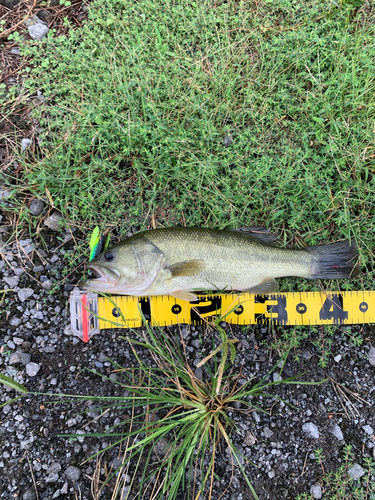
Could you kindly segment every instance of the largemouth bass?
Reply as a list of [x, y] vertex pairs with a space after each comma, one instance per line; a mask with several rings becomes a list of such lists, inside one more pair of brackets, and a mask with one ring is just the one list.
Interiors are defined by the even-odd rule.
[[220, 230], [197, 228], [174, 227], [140, 232], [106, 250], [88, 264], [88, 268], [98, 277], [80, 284], [80, 287], [87, 290], [124, 295], [146, 296], [159, 295], [171, 295], [177, 298], [190, 301], [198, 299], [193, 291], [205, 290], [240, 291], [254, 293], [273, 293], [279, 288], [275, 278], [293, 276], [311, 279], [326, 279], [347, 278], [358, 274], [359, 270], [353, 262], [357, 254], [357, 247], [354, 241], [350, 242], [346, 240], [322, 246], [313, 246], [298, 250], [277, 247], [272, 245], [273, 235], [263, 228], [244, 228], [236, 230]]

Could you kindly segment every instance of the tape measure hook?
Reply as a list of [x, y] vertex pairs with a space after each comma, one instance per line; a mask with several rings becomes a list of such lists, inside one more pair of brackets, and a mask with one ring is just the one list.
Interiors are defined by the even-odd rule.
[[70, 293], [70, 305], [71, 327], [73, 334], [79, 337], [83, 342], [88, 342], [92, 336], [100, 332], [98, 314], [98, 294], [91, 292], [85, 292], [75, 289]]

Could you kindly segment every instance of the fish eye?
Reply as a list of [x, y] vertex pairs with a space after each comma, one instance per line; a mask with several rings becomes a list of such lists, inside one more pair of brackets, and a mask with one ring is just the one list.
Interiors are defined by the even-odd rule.
[[105, 260], [110, 261], [112, 261], [114, 258], [114, 256], [112, 252], [110, 251], [109, 251], [104, 254]]

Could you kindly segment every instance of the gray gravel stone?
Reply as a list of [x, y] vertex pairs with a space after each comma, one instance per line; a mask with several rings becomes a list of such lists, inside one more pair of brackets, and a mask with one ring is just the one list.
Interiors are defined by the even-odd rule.
[[17, 352], [16, 353], [12, 353], [9, 360], [9, 365], [20, 364], [27, 365], [30, 363], [31, 359], [31, 355], [27, 353]]
[[56, 473], [60, 472], [62, 467], [61, 466], [59, 462], [53, 462], [49, 467], [47, 470], [47, 473], [50, 474]]
[[28, 26], [28, 30], [31, 38], [35, 40], [41, 40], [46, 36], [49, 31], [49, 28], [43, 24], [38, 23], [32, 26]]
[[313, 497], [315, 499], [321, 499], [322, 497], [322, 491], [321, 487], [319, 483], [315, 483], [317, 484], [312, 485], [310, 489], [310, 493]]
[[165, 456], [167, 453], [171, 445], [170, 444], [167, 439], [163, 437], [158, 442], [154, 447], [154, 449], [155, 453], [159, 456]]
[[32, 362], [31, 362], [26, 365], [26, 372], [29, 377], [31, 377], [36, 376], [39, 371], [41, 367], [39, 364]]
[[35, 247], [34, 246], [33, 244], [30, 244], [26, 246], [25, 245], [24, 249], [23, 249], [26, 254], [29, 254], [33, 252]]
[[38, 199], [34, 200], [32, 200], [29, 206], [29, 209], [34, 216], [39, 216], [43, 211], [45, 205], [43, 201]]
[[7, 190], [0, 190], [0, 201], [3, 200], [4, 200], [8, 199], [11, 195], [11, 191]]
[[43, 313], [41, 311], [37, 311], [34, 315], [34, 317], [33, 315], [34, 319], [36, 319], [43, 320], [44, 318]]
[[371, 346], [369, 352], [369, 361], [370, 365], [375, 367], [375, 347]]
[[329, 431], [339, 440], [341, 441], [344, 440], [344, 436], [339, 425], [335, 422], [333, 422], [329, 427]]
[[21, 143], [21, 147], [22, 151], [25, 151], [30, 145], [32, 141], [29, 139], [25, 138], [23, 139], [22, 139]]
[[356, 480], [360, 479], [365, 473], [366, 472], [359, 464], [355, 463], [352, 467], [348, 469], [348, 472], [349, 476]]
[[13, 276], [11, 277], [4, 277], [3, 280], [7, 283], [10, 288], [14, 288], [18, 285], [20, 278], [19, 276]]
[[267, 427], [264, 428], [264, 433], [266, 438], [269, 438], [274, 434], [272, 430], [271, 430]]
[[34, 294], [34, 291], [30, 288], [23, 288], [18, 291], [18, 296], [20, 301], [23, 302], [27, 300], [29, 298]]
[[74, 466], [70, 466], [66, 469], [65, 474], [66, 478], [69, 480], [73, 481], [77, 481], [79, 478], [81, 474], [81, 472], [79, 468]]
[[42, 285], [43, 289], [48, 290], [48, 291], [51, 290], [53, 285], [51, 281], [47, 279], [48, 280], [43, 281]]
[[233, 137], [229, 134], [228, 135], [227, 134], [223, 140], [223, 145], [226, 147], [228, 147], [232, 145], [233, 141]]
[[45, 219], [44, 224], [48, 227], [53, 231], [57, 231], [61, 229], [61, 224], [63, 220], [63, 217], [57, 212], [53, 212], [49, 217]]
[[362, 426], [362, 428], [366, 433], [367, 434], [371, 436], [375, 433], [374, 432], [373, 428], [369, 425], [366, 425]]
[[20, 49], [15, 47], [16, 48], [13, 48], [9, 51], [13, 54], [16, 55], [20, 55], [21, 53]]
[[315, 439], [319, 439], [320, 437], [319, 430], [317, 426], [311, 422], [310, 422], [303, 424], [302, 428], [303, 432], [307, 434], [310, 437]]
[[336, 356], [335, 355], [334, 359], [337, 364], [342, 358], [341, 354], [340, 354]]
[[35, 491], [33, 487], [30, 487], [23, 495], [23, 500], [36, 500], [36, 495]]
[[59, 474], [57, 473], [50, 473], [45, 480], [46, 483], [52, 483], [57, 482], [59, 478]]

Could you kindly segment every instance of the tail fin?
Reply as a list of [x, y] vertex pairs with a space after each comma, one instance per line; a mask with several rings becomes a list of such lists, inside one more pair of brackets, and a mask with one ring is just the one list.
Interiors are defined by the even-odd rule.
[[354, 277], [360, 275], [360, 268], [356, 266], [354, 260], [358, 253], [358, 248], [354, 239], [350, 241], [348, 240], [341, 241], [327, 245], [313, 246], [304, 249], [314, 257], [313, 272], [309, 279], [332, 279]]

